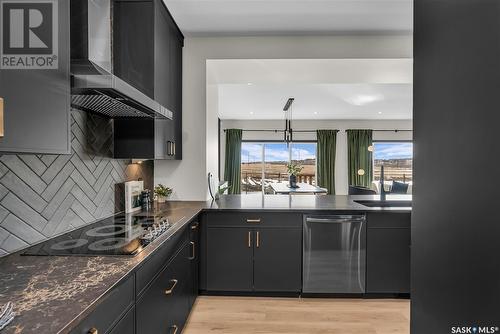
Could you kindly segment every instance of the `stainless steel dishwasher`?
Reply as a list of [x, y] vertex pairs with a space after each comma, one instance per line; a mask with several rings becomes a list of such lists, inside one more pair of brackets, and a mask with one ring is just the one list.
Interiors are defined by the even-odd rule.
[[303, 228], [303, 293], [348, 294], [365, 293], [366, 253], [366, 219], [364, 215], [313, 215], [304, 217]]

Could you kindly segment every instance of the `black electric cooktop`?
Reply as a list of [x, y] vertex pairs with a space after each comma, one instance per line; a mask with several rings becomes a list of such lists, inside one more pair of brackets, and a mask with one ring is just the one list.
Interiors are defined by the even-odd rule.
[[68, 233], [59, 236], [29, 248], [21, 255], [33, 255], [42, 256], [57, 255], [66, 256], [70, 255], [89, 256], [97, 256], [108, 255], [112, 256], [123, 255], [127, 255], [132, 256], [137, 254], [153, 240], [162, 234], [170, 228], [170, 224], [167, 219], [161, 218], [156, 218], [149, 215], [119, 214], [112, 217], [105, 219]]

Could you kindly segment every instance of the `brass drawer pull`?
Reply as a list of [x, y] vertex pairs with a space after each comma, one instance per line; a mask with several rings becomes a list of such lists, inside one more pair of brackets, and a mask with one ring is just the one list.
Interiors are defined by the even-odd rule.
[[176, 325], [174, 325], [170, 327], [174, 330], [173, 331], [172, 334], [176, 334], [178, 331], [178, 326]]
[[171, 295], [174, 289], [178, 282], [178, 280], [177, 279], [173, 279], [169, 281], [174, 284], [172, 286], [171, 288], [166, 290], [165, 293], [167, 295]]
[[198, 229], [199, 225], [198, 221], [197, 223], [196, 223], [192, 225], [191, 226], [191, 230], [195, 230]]
[[246, 222], [249, 223], [261, 223], [261, 219], [259, 218], [257, 219], [247, 219]]
[[88, 334], [98, 334], [98, 330], [95, 328], [91, 328], [88, 332]]
[[256, 247], [259, 248], [260, 246], [260, 233], [258, 230], [256, 233]]
[[195, 247], [195, 242], [191, 241], [190, 243], [192, 248], [192, 256], [188, 258], [190, 259], [188, 260], [194, 260], [196, 258]]
[[251, 231], [249, 231], [248, 234], [248, 248], [251, 248]]

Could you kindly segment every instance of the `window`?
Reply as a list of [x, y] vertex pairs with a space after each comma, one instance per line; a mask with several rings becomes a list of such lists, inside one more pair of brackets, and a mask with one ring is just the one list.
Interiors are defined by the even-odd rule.
[[316, 142], [302, 142], [292, 143], [287, 147], [286, 143], [276, 142], [242, 142], [242, 154], [241, 175], [242, 184], [241, 189], [242, 193], [263, 192], [268, 194], [273, 192], [271, 186], [272, 183], [281, 182], [287, 182], [288, 177], [286, 165], [291, 161], [304, 167], [297, 181], [311, 184], [316, 184]]
[[397, 142], [382, 141], [378, 142], [374, 142], [374, 180], [380, 180], [380, 174], [381, 166], [384, 165], [385, 180], [394, 180], [409, 183], [413, 182], [412, 181], [413, 142]]

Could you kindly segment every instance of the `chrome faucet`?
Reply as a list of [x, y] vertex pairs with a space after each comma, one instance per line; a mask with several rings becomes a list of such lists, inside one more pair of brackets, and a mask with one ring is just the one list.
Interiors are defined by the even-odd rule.
[[385, 166], [381, 165], [380, 183], [380, 201], [386, 201], [386, 193], [384, 185], [384, 167]]

